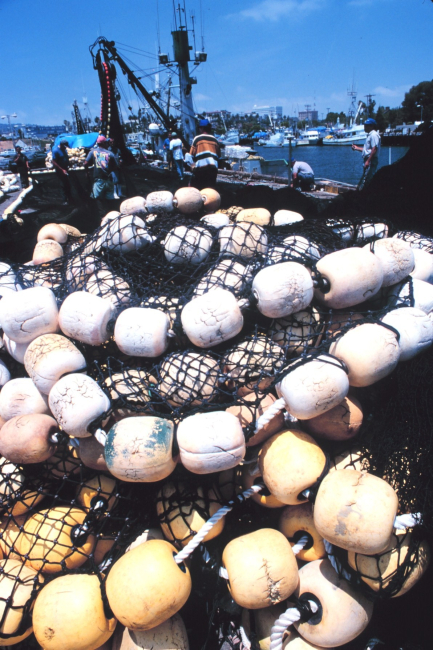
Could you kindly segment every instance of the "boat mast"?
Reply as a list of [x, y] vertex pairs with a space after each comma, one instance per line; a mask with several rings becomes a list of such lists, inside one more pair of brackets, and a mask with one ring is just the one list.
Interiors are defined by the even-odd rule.
[[[190, 61], [190, 49], [188, 37], [188, 32], [186, 24], [185, 8], [182, 9], [179, 3], [177, 10], [179, 17], [179, 27], [172, 32], [174, 59], [178, 65], [179, 77], [180, 111], [183, 135], [190, 143], [196, 135], [195, 116], [192, 99], [192, 85], [197, 80], [190, 77], [188, 62]], [[185, 24], [182, 24], [182, 11], [184, 15]]]

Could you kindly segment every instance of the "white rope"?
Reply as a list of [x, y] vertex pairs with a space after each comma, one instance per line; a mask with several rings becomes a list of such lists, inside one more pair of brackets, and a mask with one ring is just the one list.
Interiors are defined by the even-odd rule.
[[104, 447], [107, 439], [107, 435], [105, 431], [101, 429], [97, 429], [94, 435], [95, 439]]
[[228, 581], [229, 579], [229, 577], [227, 569], [224, 567], [220, 567], [219, 572], [219, 576]]
[[239, 628], [239, 630], [242, 641], [243, 646], [247, 649], [245, 650], [250, 650], [251, 648], [251, 643], [242, 625]]
[[262, 429], [267, 424], [279, 413], [285, 409], [285, 402], [284, 398], [280, 398], [273, 403], [258, 419], [256, 423], [256, 427], [254, 433], [256, 433]]
[[175, 562], [179, 564], [189, 557], [189, 556], [199, 545], [207, 535], [216, 523], [232, 510], [237, 500], [241, 501], [250, 497], [254, 494], [260, 492], [264, 487], [260, 485], [253, 485], [252, 487], [245, 491], [220, 509], [204, 524], [198, 533], [193, 538], [174, 558]]
[[[270, 641], [270, 650], [282, 650], [283, 644], [283, 636], [289, 626], [297, 622], [301, 619], [301, 613], [297, 608], [291, 607], [278, 618], [271, 630]], [[313, 613], [318, 612], [318, 605], [313, 601], [309, 600], [308, 602]]]
[[336, 557], [333, 552], [333, 545], [327, 540], [323, 538], [325, 548], [328, 555], [328, 559], [335, 570], [338, 574], [343, 576], [346, 580], [350, 580], [352, 575], [344, 569], [339, 561]]
[[394, 524], [394, 528], [400, 530], [404, 530], [408, 528], [412, 528], [419, 524], [422, 518], [421, 513], [416, 513], [414, 514], [408, 514], [400, 515], [395, 518]]
[[307, 535], [303, 535], [299, 540], [292, 548], [292, 550], [295, 556], [306, 546], [309, 540], [309, 538]]

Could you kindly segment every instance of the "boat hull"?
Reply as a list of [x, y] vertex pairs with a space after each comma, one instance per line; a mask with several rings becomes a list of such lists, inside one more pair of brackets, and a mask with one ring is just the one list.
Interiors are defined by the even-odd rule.
[[323, 139], [323, 145], [328, 146], [346, 146], [354, 144], [359, 146], [364, 144], [366, 137], [360, 137], [344, 138], [328, 139], [330, 140]]

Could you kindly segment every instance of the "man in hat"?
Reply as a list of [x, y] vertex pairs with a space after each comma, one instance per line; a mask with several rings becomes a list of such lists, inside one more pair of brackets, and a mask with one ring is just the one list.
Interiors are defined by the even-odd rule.
[[16, 155], [11, 162], [12, 169], [16, 169], [20, 176], [22, 188], [27, 188], [29, 185], [29, 178], [30, 168], [28, 158], [22, 152], [22, 148], [19, 146], [15, 146]]
[[183, 166], [184, 161], [183, 150], [183, 145], [181, 140], [176, 132], [171, 133], [170, 147], [170, 151], [172, 151], [174, 165], [178, 176], [181, 181], [183, 180], [184, 169]]
[[297, 188], [298, 187], [303, 191], [310, 191], [312, 186], [314, 183], [314, 173], [310, 165], [306, 162], [298, 161], [294, 158], [291, 159], [292, 175], [292, 180], [291, 187]]
[[114, 200], [114, 185], [112, 173], [118, 171], [117, 161], [113, 152], [108, 150], [111, 140], [100, 134], [96, 141], [96, 147], [91, 150], [88, 155], [84, 164], [86, 170], [93, 165], [93, 179], [92, 198], [97, 199], [110, 201]]
[[62, 185], [64, 204], [67, 204], [71, 202], [71, 186], [68, 172], [69, 164], [69, 158], [66, 150], [69, 146], [68, 140], [65, 138], [60, 140], [59, 144], [53, 147], [52, 152], [52, 161], [57, 178], [59, 179]]
[[199, 128], [200, 134], [194, 138], [190, 151], [194, 161], [192, 185], [200, 190], [206, 188], [215, 188], [218, 169], [218, 161], [220, 154], [220, 147], [218, 141], [211, 133], [211, 127], [210, 123], [206, 118], [199, 121]]
[[352, 144], [352, 150], [362, 152], [363, 162], [363, 173], [358, 185], [358, 190], [365, 188], [370, 183], [373, 176], [377, 170], [379, 160], [380, 146], [381, 141], [380, 136], [377, 130], [377, 122], [372, 118], [368, 118], [364, 124], [364, 131], [368, 134], [363, 147]]

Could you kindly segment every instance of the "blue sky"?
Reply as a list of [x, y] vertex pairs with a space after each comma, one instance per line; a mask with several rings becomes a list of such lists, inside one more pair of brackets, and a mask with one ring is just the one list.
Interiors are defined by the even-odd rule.
[[[320, 114], [328, 108], [347, 111], [349, 103], [347, 91], [354, 80], [359, 100], [369, 93], [375, 94], [377, 104], [399, 106], [410, 86], [433, 78], [433, 3], [428, 0], [203, 0], [186, 0], [188, 18], [192, 10], [196, 16], [197, 49], [201, 49], [201, 24], [208, 61], [195, 72], [199, 83], [194, 89], [195, 106], [198, 111], [223, 109], [248, 112], [256, 105], [282, 105], [285, 114], [293, 114], [307, 103], [316, 106]], [[17, 122], [53, 124], [70, 118], [72, 100], [87, 96], [92, 116], [99, 115], [100, 94], [97, 74], [93, 69], [88, 47], [100, 35], [144, 51], [150, 55], [127, 55], [148, 72], [155, 65], [159, 44], [162, 52], [172, 52], [170, 31], [173, 27], [173, 0], [0, 0], [0, 21], [2, 32], [0, 115], [17, 112]], [[133, 101], [126, 90], [123, 97], [125, 105]]]

